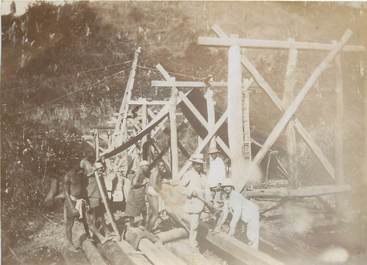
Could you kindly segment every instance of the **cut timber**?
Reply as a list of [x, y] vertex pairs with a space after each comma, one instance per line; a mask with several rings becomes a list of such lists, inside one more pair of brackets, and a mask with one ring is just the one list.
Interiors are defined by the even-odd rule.
[[[323, 153], [319, 147], [314, 141], [312, 137], [303, 126], [301, 122], [295, 117], [294, 120], [295, 126], [298, 132], [305, 141], [325, 168], [331, 177], [335, 179], [335, 170], [329, 161]], [[244, 54], [243, 54], [241, 63], [251, 74], [259, 85], [263, 88], [266, 93], [277, 107], [280, 111], [284, 112], [284, 108], [280, 99], [269, 84], [261, 75], [256, 68]], [[214, 25], [212, 28], [219, 37], [223, 38], [227, 38], [227, 36], [218, 26]]]
[[[175, 81], [174, 85], [178, 88], [204, 88], [208, 87], [208, 84], [204, 82], [198, 81]], [[151, 82], [151, 86], [154, 87], [171, 87], [172, 85], [172, 83], [167, 81], [155, 80]], [[213, 88], [226, 88], [227, 86], [227, 82], [210, 82], [210, 86]]]
[[300, 105], [307, 94], [319, 77], [323, 71], [327, 69], [328, 65], [335, 57], [342, 48], [350, 38], [352, 36], [352, 32], [348, 29], [343, 35], [340, 41], [330, 52], [314, 71], [300, 91], [293, 102], [290, 105], [276, 125], [266, 140], [263, 147], [259, 151], [254, 158], [254, 162], [259, 164], [266, 154], [270, 148], [278, 138], [280, 134], [288, 123], [297, 110]]
[[[204, 223], [200, 221], [199, 232], [199, 237], [203, 236], [210, 244], [224, 252], [229, 256], [243, 264], [251, 265], [255, 264], [268, 265], [278, 265], [282, 264], [265, 253], [254, 249], [241, 242], [222, 233], [214, 233], [210, 232], [208, 226]], [[187, 217], [184, 213], [183, 206], [185, 201], [185, 197], [183, 194], [183, 187], [177, 186], [178, 187], [173, 187], [167, 184], [163, 184], [160, 193], [170, 214], [176, 217], [175, 219], [183, 220], [184, 223], [189, 224], [189, 221]]]
[[128, 257], [130, 261], [125, 261], [124, 259], [124, 265], [125, 263], [126, 262], [133, 262], [133, 264], [140, 265], [151, 265], [151, 264], [143, 254], [136, 251], [134, 249], [130, 244], [123, 240], [119, 241], [118, 240], [117, 244], [124, 253], [128, 254]]
[[158, 233], [157, 235], [162, 242], [165, 243], [188, 237], [188, 232], [183, 228], [175, 228], [170, 230]]
[[[288, 56], [288, 60], [284, 84], [283, 101], [283, 106], [288, 107], [293, 100], [294, 96], [294, 90], [296, 79], [295, 71], [297, 63], [297, 50], [294, 46], [294, 39], [289, 39], [289, 43], [293, 44], [289, 50]], [[292, 119], [288, 125], [286, 129], [287, 145], [288, 163], [288, 167], [291, 178], [290, 183], [293, 188], [297, 188], [298, 184], [297, 160], [296, 157], [297, 153], [296, 136], [295, 132], [294, 123]]]
[[296, 189], [289, 189], [284, 187], [277, 188], [257, 189], [249, 191], [244, 191], [246, 197], [308, 197], [328, 195], [330, 194], [337, 193], [347, 192], [351, 190], [351, 185], [320, 185], [318, 186], [309, 186], [303, 187]]
[[[233, 44], [237, 44], [244, 48], [264, 48], [285, 49], [289, 49], [292, 44], [288, 41], [267, 40], [238, 38], [233, 39], [231, 38], [222, 39], [224, 38], [206, 37], [198, 37], [198, 45], [219, 46], [232, 46]], [[301, 50], [333, 50], [334, 46], [333, 44], [318, 43], [308, 42], [300, 42], [298, 41], [294, 43], [296, 49]], [[361, 45], [348, 45], [343, 48], [343, 51], [350, 52], [365, 52], [365, 47]]]
[[134, 262], [128, 254], [128, 252], [124, 251], [118, 246], [116, 242], [110, 241], [108, 242], [107, 242], [101, 246], [102, 254], [111, 265], [119, 265], [123, 262], [124, 265], [141, 265], [139, 264]]
[[106, 265], [106, 263], [97, 248], [90, 240], [87, 239], [82, 242], [82, 248], [85, 254], [91, 265]]
[[234, 45], [229, 48], [228, 55], [228, 99], [227, 103], [228, 113], [228, 135], [230, 151], [231, 167], [232, 178], [237, 188], [241, 189], [243, 187], [236, 185], [239, 183], [246, 183], [246, 180], [240, 181], [240, 178], [243, 178], [244, 166], [244, 161], [245, 159], [243, 153], [244, 139], [243, 134], [242, 95], [242, 80], [241, 57], [240, 47], [238, 45]]
[[244, 151], [244, 157], [247, 161], [252, 159], [251, 140], [250, 119], [250, 93], [249, 89], [252, 83], [253, 83], [253, 79], [244, 79], [243, 102], [243, 123], [244, 143], [243, 149]]
[[337, 184], [344, 184], [344, 169], [343, 162], [344, 164], [343, 157], [343, 120], [344, 112], [343, 89], [343, 74], [341, 60], [341, 56], [339, 55], [335, 58], [336, 76], [336, 125], [335, 136], [336, 142], [335, 140], [336, 145], [335, 149], [336, 165], [336, 180]]
[[[205, 96], [207, 104], [208, 122], [208, 133], [210, 133], [213, 131], [215, 124], [215, 110], [214, 105], [215, 107], [215, 102], [213, 98], [213, 90], [209, 88], [206, 93]], [[209, 146], [213, 148], [217, 146], [216, 145], [215, 138], [213, 139], [212, 139]]]
[[168, 243], [166, 247], [176, 255], [182, 259], [188, 264], [193, 265], [204, 265], [208, 264], [213, 265], [219, 265], [219, 263], [216, 263], [212, 261], [210, 261], [198, 251], [193, 251], [192, 247], [189, 244], [187, 240], [180, 240], [180, 241]]
[[189, 265], [177, 257], [167, 250], [164, 246], [159, 244], [155, 244], [146, 237], [142, 236], [144, 232], [136, 228], [129, 228], [126, 234], [127, 241], [129, 242], [129, 238], [136, 240], [136, 238], [141, 237], [140, 241], [138, 243], [138, 249], [145, 254], [146, 257], [155, 265], [166, 265], [170, 264], [181, 265]]
[[72, 252], [66, 249], [65, 248], [62, 252], [63, 259], [64, 259], [66, 264], [69, 265], [90, 265], [84, 253], [85, 252], [80, 251], [75, 253], [76, 252]]

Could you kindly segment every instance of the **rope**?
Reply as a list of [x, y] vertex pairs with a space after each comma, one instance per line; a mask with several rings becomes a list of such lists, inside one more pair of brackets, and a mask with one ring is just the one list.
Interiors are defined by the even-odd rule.
[[[203, 80], [206, 78], [202, 78], [198, 77], [185, 74], [176, 72], [166, 71], [169, 73], [175, 76], [180, 76], [189, 78], [195, 80]], [[152, 66], [143, 65], [139, 65], [136, 67], [147, 70], [152, 70], [154, 71], [159, 72], [156, 68]]]

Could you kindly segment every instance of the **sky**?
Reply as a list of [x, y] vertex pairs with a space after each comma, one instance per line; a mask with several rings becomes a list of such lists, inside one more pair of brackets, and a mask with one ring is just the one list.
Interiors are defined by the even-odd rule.
[[[34, 0], [15, 0], [16, 8], [16, 15], [18, 16], [24, 14], [29, 3], [36, 1]], [[2, 15], [9, 14], [10, 12], [10, 5], [12, 1], [13, 0], [1, 0], [1, 13]], [[71, 2], [73, 1], [53, 0], [48, 0], [48, 2], [52, 2], [58, 5], [62, 4], [66, 2]]]

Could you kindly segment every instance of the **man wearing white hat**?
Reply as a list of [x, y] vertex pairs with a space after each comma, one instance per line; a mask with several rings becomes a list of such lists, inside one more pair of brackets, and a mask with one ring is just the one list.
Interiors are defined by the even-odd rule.
[[190, 222], [190, 230], [189, 237], [190, 245], [195, 249], [198, 247], [197, 236], [200, 218], [200, 215], [204, 208], [204, 203], [202, 199], [200, 199], [204, 197], [205, 184], [205, 180], [202, 169], [202, 165], [204, 164], [203, 155], [201, 154], [195, 154], [189, 159], [192, 163], [192, 169], [186, 172], [181, 181], [181, 185], [185, 187], [185, 194], [187, 198], [185, 205], [185, 211], [189, 218]]
[[209, 148], [210, 161], [208, 174], [208, 178], [206, 190], [206, 197], [208, 201], [212, 201], [215, 199], [216, 191], [220, 186], [223, 182], [226, 176], [226, 170], [225, 165], [222, 159], [219, 155], [219, 150], [214, 146], [213, 146]]
[[232, 214], [232, 218], [230, 223], [228, 235], [234, 236], [237, 226], [240, 220], [247, 225], [247, 229], [246, 233], [248, 242], [248, 245], [258, 250], [259, 240], [259, 231], [260, 227], [259, 216], [259, 210], [257, 205], [244, 197], [238, 192], [234, 190], [234, 184], [231, 179], [227, 178], [222, 184], [223, 192], [225, 196], [223, 211], [217, 223], [215, 230], [220, 231], [221, 227], [225, 222], [230, 212]]

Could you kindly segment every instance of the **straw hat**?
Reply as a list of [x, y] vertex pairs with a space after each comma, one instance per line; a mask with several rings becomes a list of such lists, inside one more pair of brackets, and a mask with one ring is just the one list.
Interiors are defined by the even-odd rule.
[[231, 178], [226, 178], [223, 180], [222, 187], [230, 186], [234, 188], [235, 188], [234, 184]]
[[215, 146], [211, 146], [213, 147], [210, 147], [208, 153], [211, 154], [215, 153], [219, 153], [219, 151]]
[[205, 163], [204, 160], [203, 154], [199, 154], [201, 153], [197, 154], [193, 154], [190, 159], [191, 162], [203, 164]]

